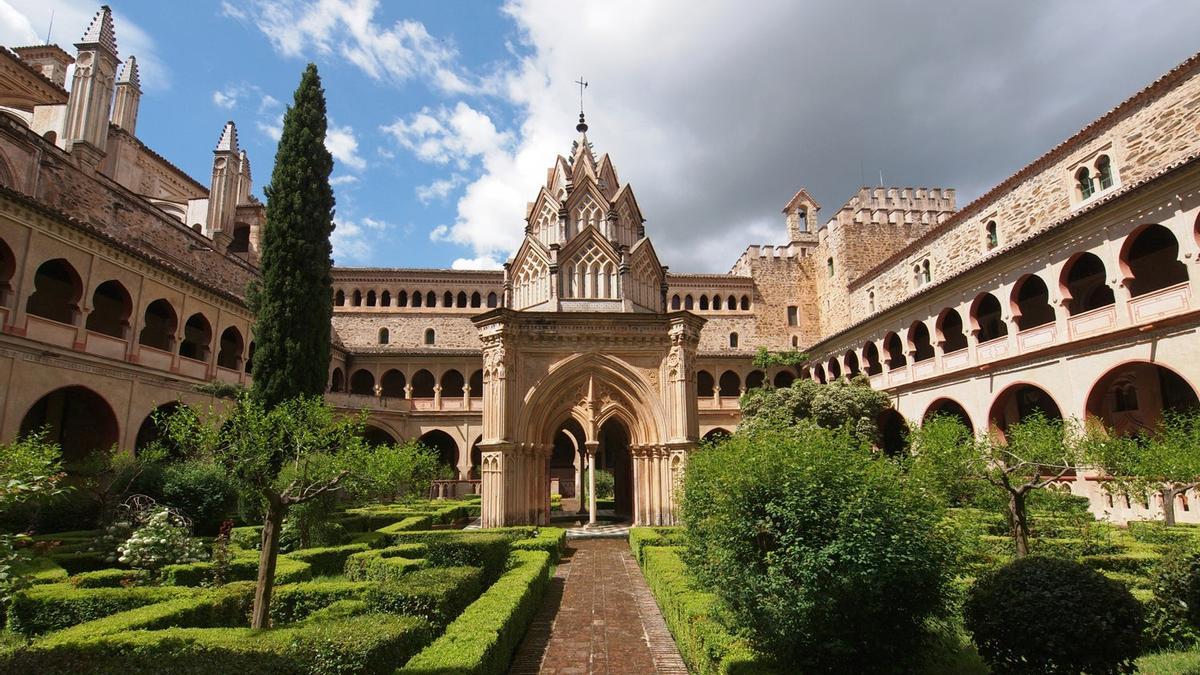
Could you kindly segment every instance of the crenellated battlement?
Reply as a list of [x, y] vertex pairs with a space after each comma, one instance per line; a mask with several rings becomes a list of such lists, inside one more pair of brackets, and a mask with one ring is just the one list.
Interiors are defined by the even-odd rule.
[[955, 190], [951, 188], [901, 187], [861, 187], [831, 219], [827, 226], [855, 223], [860, 224], [941, 224], [957, 211]]

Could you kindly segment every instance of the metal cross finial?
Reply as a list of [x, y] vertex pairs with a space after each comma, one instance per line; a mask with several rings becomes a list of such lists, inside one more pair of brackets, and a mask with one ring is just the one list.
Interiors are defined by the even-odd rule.
[[581, 75], [579, 80], [574, 82], [580, 86], [580, 111], [582, 115], [584, 107], [583, 104], [583, 98], [584, 90], [587, 88], [588, 84]]

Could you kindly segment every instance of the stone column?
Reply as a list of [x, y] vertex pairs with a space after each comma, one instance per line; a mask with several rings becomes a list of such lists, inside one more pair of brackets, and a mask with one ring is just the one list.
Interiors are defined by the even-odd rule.
[[576, 448], [574, 452], [573, 465], [574, 463], [574, 495], [579, 504], [576, 514], [581, 514], [585, 512], [582, 496], [582, 485], [583, 461], [581, 449]]
[[587, 455], [588, 473], [588, 507], [589, 519], [588, 526], [593, 528], [596, 524], [596, 499], [595, 466], [596, 452], [599, 445], [599, 441], [586, 441], [585, 446]]

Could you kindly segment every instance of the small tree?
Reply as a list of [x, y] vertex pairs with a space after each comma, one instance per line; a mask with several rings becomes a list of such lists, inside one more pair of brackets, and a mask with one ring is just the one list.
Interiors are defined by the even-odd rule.
[[1048, 418], [1040, 412], [1035, 412], [1020, 422], [1010, 425], [1004, 433], [994, 430], [986, 437], [971, 440], [969, 431], [951, 432], [953, 425], [963, 425], [956, 418], [936, 417], [912, 435], [914, 451], [909, 475], [942, 481], [947, 494], [958, 491], [958, 481], [980, 481], [1000, 493], [1006, 504], [1006, 514], [1018, 557], [1028, 555], [1030, 530], [1027, 501], [1031, 493], [1054, 483], [1081, 464], [1085, 448], [1093, 439], [1082, 432], [1079, 425]]
[[434, 479], [439, 475], [440, 469], [438, 452], [418, 442], [407, 442], [387, 445], [369, 446], [364, 444], [359, 448], [363, 458], [358, 463], [360, 471], [350, 478], [353, 484], [349, 487], [359, 499], [388, 502], [413, 499], [427, 494]]
[[831, 429], [850, 428], [857, 437], [872, 443], [878, 443], [878, 416], [891, 405], [886, 393], [873, 389], [864, 377], [849, 381], [841, 380], [825, 385], [806, 379], [798, 380], [786, 388], [760, 388], [749, 390], [741, 399], [742, 420], [738, 429], [786, 431], [795, 427], [802, 420], [810, 419], [821, 427]]
[[1123, 493], [1144, 495], [1149, 491], [1156, 491], [1162, 495], [1165, 525], [1175, 525], [1175, 500], [1181, 494], [1200, 485], [1200, 413], [1166, 411], [1158, 425], [1150, 432], [1134, 438], [1108, 437], [1090, 445], [1089, 461], [1103, 468], [1113, 479], [1109, 488]]
[[167, 431], [172, 439], [195, 454], [210, 457], [224, 466], [228, 472], [261, 497], [265, 509], [259, 567], [251, 624], [252, 628], [266, 628], [283, 521], [291, 507], [317, 499], [339, 488], [364, 456], [361, 447], [365, 415], [342, 419], [318, 397], [293, 399], [269, 409], [257, 397], [246, 395], [240, 397], [224, 419], [214, 414], [205, 421], [189, 408], [182, 407], [168, 420]]
[[[64, 474], [60, 463], [61, 449], [57, 444], [46, 441], [46, 430], [39, 430], [12, 443], [0, 445], [0, 514], [30, 502], [49, 499], [65, 491], [61, 484]], [[23, 585], [24, 581], [16, 571], [24, 556], [22, 550], [27, 541], [27, 535], [0, 532], [0, 607], [6, 605], [12, 594]]]

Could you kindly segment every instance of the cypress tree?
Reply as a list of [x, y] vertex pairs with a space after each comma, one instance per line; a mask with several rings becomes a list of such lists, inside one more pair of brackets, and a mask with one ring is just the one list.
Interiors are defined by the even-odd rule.
[[267, 200], [266, 223], [260, 246], [261, 279], [250, 292], [251, 304], [256, 314], [254, 367], [254, 392], [268, 409], [297, 396], [321, 395], [325, 388], [330, 360], [332, 235], [334, 198], [329, 179], [334, 161], [325, 146], [327, 124], [325, 96], [315, 64], [308, 64], [294, 96], [294, 103], [286, 111], [270, 183], [264, 189]]

